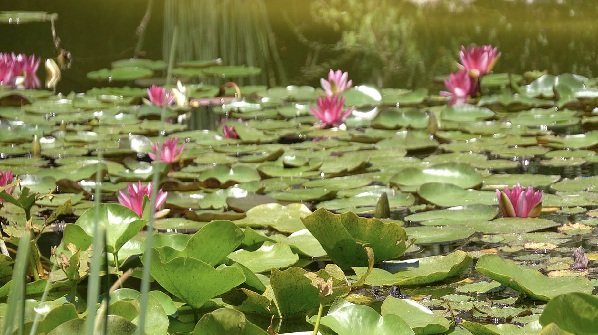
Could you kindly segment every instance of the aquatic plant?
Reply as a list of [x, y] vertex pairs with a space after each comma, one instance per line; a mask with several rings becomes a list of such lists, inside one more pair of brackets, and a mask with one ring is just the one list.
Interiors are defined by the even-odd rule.
[[457, 72], [450, 74], [448, 78], [444, 82], [445, 86], [449, 90], [440, 92], [440, 95], [450, 97], [448, 105], [462, 104], [466, 102], [467, 98], [471, 96], [472, 92], [475, 92], [477, 86], [475, 81], [471, 77], [466, 70], [461, 70]]
[[0, 85], [12, 87], [36, 88], [41, 85], [36, 73], [39, 67], [40, 59], [34, 55], [16, 54], [0, 53]]
[[[132, 210], [139, 216], [143, 216], [144, 208], [144, 204], [147, 198], [147, 203], [149, 203], [149, 199], [152, 193], [152, 184], [150, 183], [145, 185], [140, 182], [135, 183], [129, 183], [126, 191], [122, 190], [118, 192], [118, 200], [120, 204]], [[158, 191], [155, 203], [155, 209], [158, 210], [163, 206], [166, 200], [167, 193], [160, 189]]]
[[348, 73], [340, 70], [333, 71], [335, 70], [330, 69], [328, 76], [328, 80], [321, 78], [320, 81], [321, 85], [325, 92], [327, 96], [332, 96], [341, 94], [352, 87], [352, 81], [348, 79]]
[[540, 215], [542, 207], [542, 200], [543, 192], [540, 190], [536, 190], [530, 186], [527, 189], [518, 185], [511, 188], [506, 188], [502, 190], [496, 190], [496, 194], [498, 199], [499, 207], [503, 216], [508, 217], [521, 217], [519, 218], [537, 217]]
[[223, 133], [225, 138], [230, 139], [238, 139], [240, 138], [234, 127], [234, 126], [223, 125]]
[[175, 137], [167, 138], [162, 144], [156, 143], [152, 144], [152, 152], [149, 153], [149, 157], [153, 160], [157, 160], [161, 161], [165, 163], [173, 163], [179, 161], [182, 155], [184, 148], [184, 144], [179, 144], [179, 138]]
[[317, 107], [313, 108], [310, 108], [310, 113], [320, 120], [320, 124], [324, 127], [330, 127], [339, 126], [350, 115], [353, 110], [350, 108], [344, 110], [344, 104], [345, 100], [344, 97], [332, 96], [326, 96], [318, 98], [317, 103]]
[[147, 89], [147, 94], [151, 103], [158, 107], [165, 107], [173, 104], [175, 98], [172, 93], [168, 92], [164, 87], [153, 85]]
[[497, 60], [500, 56], [500, 53], [497, 48], [490, 45], [486, 45], [479, 47], [475, 46], [466, 48], [462, 45], [459, 55], [461, 62], [460, 67], [466, 70], [472, 78], [478, 78], [491, 72]]
[[440, 94], [451, 98], [448, 105], [452, 105], [464, 103], [468, 97], [475, 96], [481, 91], [480, 81], [483, 76], [491, 72], [500, 54], [497, 48], [490, 45], [486, 45], [481, 47], [474, 46], [466, 48], [462, 45], [459, 55], [461, 62], [459, 65], [460, 71], [453, 73], [444, 82], [448, 92], [441, 92]]
[[[4, 187], [3, 191], [9, 194], [11, 194], [14, 188], [14, 186], [6, 186], [9, 185], [13, 182], [14, 178], [14, 175], [12, 171], [8, 170], [6, 171], [0, 171], [0, 187]], [[0, 203], [4, 202], [3, 201], [2, 197], [0, 195]]]

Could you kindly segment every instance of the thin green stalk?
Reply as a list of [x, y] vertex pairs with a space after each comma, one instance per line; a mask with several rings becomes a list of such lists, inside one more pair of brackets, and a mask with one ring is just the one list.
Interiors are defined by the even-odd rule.
[[[94, 228], [92, 248], [93, 248], [92, 253], [90, 270], [88, 279], [87, 302], [87, 316], [85, 326], [85, 334], [90, 335], [94, 335], [94, 325], [97, 312], [96, 308], [97, 298], [99, 294], [101, 258], [103, 253], [104, 245], [103, 245], [105, 230], [99, 223], [99, 207], [101, 203], [101, 176], [102, 178], [101, 168], [102, 164], [98, 163], [96, 175], [95, 196], [95, 207]], [[102, 162], [102, 153], [98, 142], [97, 152], [98, 162]]]
[[[38, 304], [38, 306], [43, 306], [45, 303], [51, 288], [51, 282], [49, 278], [48, 278], [41, 298]], [[35, 315], [31, 329], [29, 335], [33, 335], [37, 334], [37, 331], [42, 314], [40, 313], [35, 313]], [[55, 262], [52, 267], [52, 268], [50, 272], [51, 273], [57, 269], [57, 267], [56, 262]], [[72, 289], [76, 291], [77, 283], [75, 282]]]
[[317, 335], [318, 333], [319, 328], [322, 315], [323, 311], [323, 305], [324, 304], [320, 303], [317, 316], [316, 321], [312, 335]]
[[26, 279], [25, 277], [27, 269], [31, 235], [30, 232], [26, 232], [20, 239], [11, 282], [11, 290], [10, 290], [7, 302], [7, 310], [4, 319], [3, 335], [13, 335], [15, 323], [15, 318], [17, 318], [16, 325], [19, 329], [18, 334], [22, 335], [24, 330], [25, 298], [25, 289]]
[[[136, 334], [145, 335], [145, 327], [147, 310], [147, 306], [149, 298], [150, 276], [151, 270], [152, 254], [155, 216], [155, 205], [159, 187], [160, 169], [156, 167], [152, 179], [152, 192], [149, 205], [150, 211], [145, 242], [145, 246], [143, 258], [143, 272], [141, 285], [139, 322]], [[177, 36], [177, 26], [175, 26], [173, 32], [170, 54], [168, 59], [169, 61], [166, 80], [166, 86], [169, 86], [172, 80], [172, 70], [174, 65]], [[161, 121], [164, 122], [166, 118], [166, 107], [162, 107], [161, 116]], [[155, 160], [160, 163], [160, 156]], [[159, 137], [163, 136], [161, 131]]]

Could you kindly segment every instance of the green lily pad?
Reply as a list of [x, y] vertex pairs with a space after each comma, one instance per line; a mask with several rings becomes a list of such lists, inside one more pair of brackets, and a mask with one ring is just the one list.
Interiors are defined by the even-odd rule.
[[482, 176], [468, 164], [456, 163], [444, 163], [431, 166], [423, 169], [417, 168], [406, 168], [402, 170], [390, 180], [391, 184], [397, 186], [406, 191], [414, 191], [422, 184], [438, 182], [453, 184], [462, 188], [471, 188], [480, 185], [482, 181]]
[[306, 313], [317, 309], [319, 305], [319, 293], [317, 288], [312, 284], [310, 279], [306, 277], [307, 271], [301, 268], [294, 267], [284, 270], [273, 269], [271, 276], [270, 282], [278, 314], [282, 317], [291, 317], [302, 316]]
[[138, 79], [151, 77], [153, 75], [153, 71], [147, 68], [141, 67], [118, 67], [120, 68], [108, 69], [103, 69], [89, 72], [87, 75], [87, 78], [95, 80], [114, 81], [129, 81]]
[[0, 11], [0, 23], [17, 24], [22, 24], [36, 22], [49, 22], [58, 18], [58, 14], [39, 11]]
[[493, 205], [497, 204], [496, 192], [490, 192], [471, 190], [465, 190], [457, 185], [446, 183], [427, 183], [422, 185], [421, 185], [417, 191], [418, 195], [427, 201], [439, 206], [447, 207], [476, 204]]
[[383, 301], [381, 308], [381, 313], [383, 316], [391, 314], [401, 317], [416, 334], [438, 334], [447, 332], [449, 330], [451, 323], [443, 317], [435, 314], [428, 308], [410, 299], [399, 299], [389, 296]]
[[[216, 269], [204, 262], [190, 257], [178, 257], [165, 262], [158, 251], [154, 249], [153, 251], [151, 271], [152, 277], [164, 288], [169, 292], [195, 308], [199, 308], [205, 304], [210, 299], [227, 292], [245, 282], [245, 277], [242, 270], [237, 267], [227, 266], [223, 266]], [[181, 273], [186, 274], [181, 277]]]
[[544, 326], [551, 324], [555, 324], [561, 329], [568, 332], [581, 335], [584, 334], [589, 335], [595, 332], [598, 327], [598, 297], [588, 294], [574, 292], [557, 296], [549, 301], [541, 315], [539, 321]]
[[[364, 282], [368, 285], [380, 286], [389, 285], [424, 285], [442, 281], [448, 278], [458, 276], [470, 267], [472, 263], [471, 257], [465, 252], [459, 250], [444, 256], [435, 256], [420, 258], [418, 267], [410, 268], [395, 273], [391, 273], [379, 268], [374, 268]], [[358, 277], [364, 276], [368, 268], [360, 267], [354, 267], [353, 269]]]
[[197, 177], [198, 180], [208, 183], [215, 182], [218, 187], [226, 186], [238, 183], [256, 181], [260, 180], [261, 178], [256, 170], [248, 166], [241, 165], [237, 165], [230, 167], [226, 165], [218, 165], [200, 173]]
[[309, 188], [307, 189], [292, 189], [287, 191], [273, 192], [266, 194], [270, 197], [279, 201], [288, 202], [320, 201], [332, 198], [334, 197], [336, 192], [323, 188]]
[[439, 219], [462, 220], [491, 220], [498, 214], [498, 210], [496, 206], [483, 205], [479, 204], [473, 204], [475, 205], [458, 206], [445, 209], [428, 211], [412, 214], [406, 217], [405, 220], [416, 222]]
[[316, 238], [333, 261], [342, 268], [347, 268], [353, 266], [367, 266], [368, 258], [365, 248], [367, 246], [372, 248], [376, 262], [401, 256], [406, 251], [406, 235], [404, 230], [399, 224], [392, 222], [385, 222], [375, 219], [369, 219], [361, 218], [350, 212], [338, 215], [330, 213], [324, 209], [319, 209], [310, 215], [302, 219], [303, 223], [312, 234]]
[[546, 276], [535, 270], [521, 266], [513, 261], [503, 259], [496, 255], [484, 255], [478, 261], [476, 265], [476, 270], [481, 273], [504, 285], [512, 288], [520, 292], [538, 300], [547, 301], [561, 294], [573, 292], [578, 292], [590, 294], [593, 289], [591, 282], [587, 279], [582, 277], [559, 277], [551, 278]]
[[117, 60], [112, 62], [112, 68], [132, 67], [145, 68], [152, 70], [164, 70], [168, 64], [162, 60], [155, 60], [136, 58], [125, 59]]
[[376, 128], [387, 129], [411, 128], [422, 129], [427, 127], [430, 118], [423, 111], [415, 109], [390, 109], [390, 110], [382, 110], [372, 122], [372, 127]]
[[495, 174], [484, 178], [482, 190], [490, 190], [501, 189], [519, 184], [523, 186], [530, 186], [538, 188], [546, 187], [560, 180], [561, 177], [557, 175], [547, 175], [525, 174]]
[[291, 233], [298, 231], [305, 228], [300, 219], [312, 213], [304, 204], [290, 204], [286, 206], [274, 203], [269, 204], [259, 205], [246, 212], [246, 218], [235, 221], [236, 224], [241, 226], [260, 227], [270, 227], [282, 232]]
[[[360, 305], [356, 305], [345, 302], [335, 308], [330, 310], [327, 315], [321, 318], [321, 324], [329, 328], [339, 335], [359, 335], [363, 334], [396, 335], [406, 335], [415, 334], [408, 324], [400, 317], [394, 314], [379, 315], [374, 309], [368, 306]], [[356, 322], [347, 322], [347, 320], [353, 320]]]
[[464, 104], [465, 105], [458, 105], [454, 106], [446, 107], [441, 111], [441, 119], [445, 121], [466, 122], [473, 122], [488, 119], [494, 117], [494, 112], [487, 108]]
[[296, 263], [299, 259], [298, 255], [292, 252], [291, 248], [287, 244], [281, 243], [264, 242], [264, 243], [260, 248], [255, 251], [250, 251], [242, 249], [236, 251], [228, 255], [230, 259], [241, 264], [256, 273], [265, 272], [275, 268], [285, 268], [291, 266]]
[[210, 313], [204, 314], [195, 327], [192, 334], [195, 335], [218, 335], [222, 334], [239, 335], [267, 335], [267, 332], [266, 332], [248, 320], [243, 313], [233, 309], [227, 308], [221, 308]]
[[469, 237], [475, 233], [475, 230], [469, 227], [465, 226], [458, 227], [454, 226], [425, 226], [421, 227], [407, 227], [405, 230], [410, 238], [414, 239], [416, 244], [421, 245], [453, 242], [465, 239]]
[[72, 241], [65, 237], [61, 243], [65, 246], [69, 243], [73, 243], [83, 250], [86, 250], [91, 242], [91, 238], [94, 234], [94, 225], [96, 221], [96, 210], [98, 214], [98, 224], [105, 227], [106, 231], [107, 247], [108, 252], [115, 253], [130, 239], [138, 233], [146, 224], [145, 220], [141, 219], [131, 210], [119, 204], [100, 204], [98, 208], [90, 208], [81, 215], [74, 224], [81, 227], [84, 233], [90, 238], [85, 240], [79, 237]]

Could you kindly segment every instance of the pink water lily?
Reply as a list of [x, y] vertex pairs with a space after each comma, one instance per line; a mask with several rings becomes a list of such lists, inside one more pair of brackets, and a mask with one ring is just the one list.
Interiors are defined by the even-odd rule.
[[[14, 181], [14, 175], [12, 171], [8, 170], [6, 171], [0, 171], [0, 187], [5, 187], [4, 191], [9, 194], [13, 194], [12, 193], [14, 186], [7, 187], [6, 186], [10, 184]], [[3, 201], [2, 197], [0, 195], [0, 203], [4, 202]]]
[[152, 144], [152, 151], [148, 156], [153, 160], [159, 160], [166, 163], [173, 163], [179, 161], [182, 155], [184, 148], [184, 144], [179, 144], [179, 139], [175, 137], [169, 138], [162, 143], [161, 145], [156, 143]]
[[462, 46], [459, 54], [462, 68], [466, 70], [472, 78], [478, 78], [490, 72], [500, 56], [500, 53], [497, 48], [489, 45], [478, 47], [472, 47], [466, 48]]
[[345, 100], [344, 97], [334, 96], [326, 96], [318, 98], [317, 102], [317, 106], [314, 108], [310, 108], [310, 113], [320, 120], [320, 122], [323, 127], [333, 127], [338, 126], [354, 111], [350, 108], [344, 110], [344, 104]]
[[532, 218], [540, 215], [542, 208], [542, 200], [543, 192], [540, 190], [536, 190], [531, 187], [525, 188], [517, 185], [509, 189], [510, 188], [506, 188], [501, 191], [497, 189], [496, 191], [499, 207], [503, 216], [508, 217]]
[[450, 97], [449, 105], [461, 104], [465, 103], [468, 97], [473, 94], [476, 90], [476, 83], [465, 70], [461, 70], [457, 72], [450, 74], [448, 78], [444, 82], [446, 87], [448, 91], [444, 91], [440, 92], [440, 95]]
[[327, 96], [332, 96], [341, 94], [352, 87], [352, 81], [348, 79], [348, 73], [340, 70], [333, 71], [335, 70], [330, 69], [328, 76], [328, 80], [321, 78], [320, 81], [321, 85], [325, 92]]
[[41, 85], [36, 73], [40, 63], [40, 59], [34, 55], [16, 54], [0, 53], [0, 85], [12, 87], [37, 88]]
[[147, 92], [150, 102], [154, 105], [158, 107], [166, 107], [172, 105], [174, 102], [175, 97], [172, 93], [163, 87], [153, 85], [147, 89]]
[[225, 138], [230, 139], [238, 139], [240, 138], [234, 127], [234, 126], [223, 125], [223, 133]]
[[[142, 217], [144, 209], [143, 207], [145, 198], [147, 197], [148, 203], [152, 193], [152, 184], [143, 185], [140, 181], [136, 183], [129, 183], [127, 191], [122, 190], [118, 192], [118, 200], [120, 204], [132, 210], [140, 217]], [[155, 210], [158, 211], [165, 204], [167, 196], [167, 192], [165, 192], [160, 189], [157, 194], [157, 198], [155, 204]]]

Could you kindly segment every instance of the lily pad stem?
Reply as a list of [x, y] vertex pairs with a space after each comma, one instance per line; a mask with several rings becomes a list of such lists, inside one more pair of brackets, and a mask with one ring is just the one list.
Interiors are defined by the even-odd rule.
[[319, 328], [322, 315], [323, 311], [323, 305], [324, 304], [320, 303], [317, 316], [316, 321], [312, 335], [317, 335], [318, 333]]

